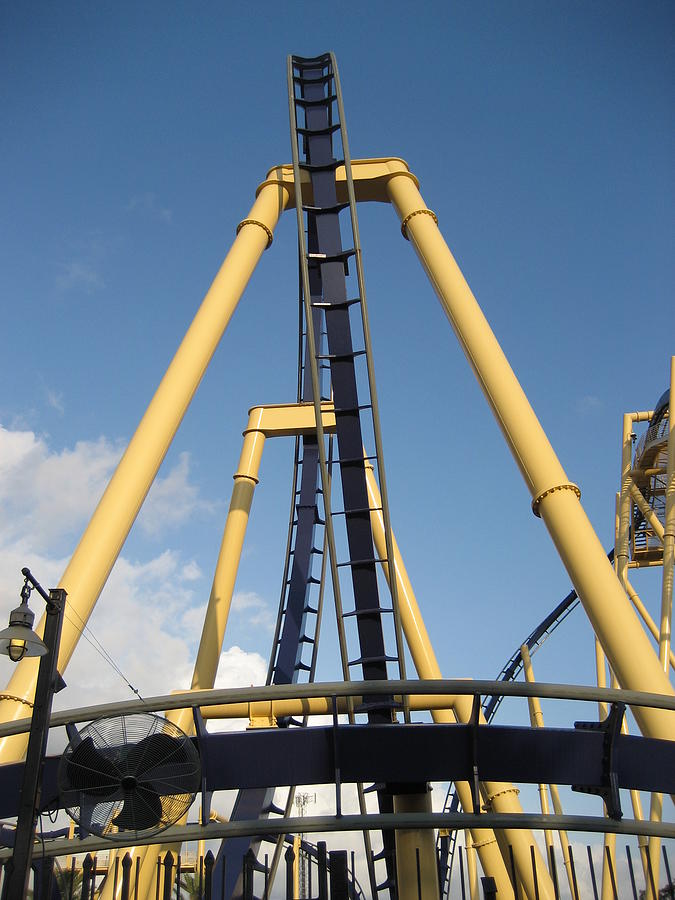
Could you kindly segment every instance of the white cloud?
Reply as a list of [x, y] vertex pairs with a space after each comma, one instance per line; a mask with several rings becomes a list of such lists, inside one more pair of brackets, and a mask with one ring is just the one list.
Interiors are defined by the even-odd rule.
[[[121, 555], [116, 563], [88, 624], [90, 631], [81, 639], [65, 675], [69, 687], [55, 699], [59, 708], [102, 702], [131, 695], [122, 678], [91, 643], [98, 639], [131, 684], [145, 696], [189, 687], [208, 591], [202, 584], [202, 572], [194, 560], [183, 560], [178, 552], [167, 549], [135, 562]], [[84, 528], [121, 455], [121, 446], [103, 438], [93, 442], [77, 442], [74, 447], [52, 452], [46, 439], [29, 430], [17, 431], [0, 427], [0, 573], [0, 621], [5, 622], [8, 611], [18, 604], [22, 565], [29, 565], [44, 585], [57, 584], [80, 531]], [[188, 478], [189, 460], [184, 454], [150, 497], [150, 521], [158, 534], [161, 522], [175, 525], [203, 504]], [[264, 681], [265, 667], [261, 657], [235, 647], [225, 652], [219, 678], [230, 685]], [[14, 670], [11, 662], [0, 661], [0, 678], [9, 678]], [[69, 627], [82, 627], [71, 610]]]
[[81, 290], [89, 294], [106, 287], [102, 277], [91, 264], [80, 260], [74, 260], [67, 263], [60, 264], [55, 280], [56, 287], [61, 291]]
[[267, 665], [259, 653], [243, 651], [239, 646], [235, 645], [224, 651], [221, 655], [215, 685], [217, 687], [244, 687], [252, 685], [261, 685], [265, 683], [267, 671]]
[[182, 568], [181, 577], [184, 581], [192, 581], [199, 580], [202, 576], [201, 569], [195, 561], [191, 561]]
[[0, 426], [0, 502], [4, 515], [0, 523], [0, 547], [5, 548], [16, 542], [25, 546], [25, 536], [29, 535], [32, 553], [45, 553], [48, 547], [51, 553], [84, 524], [93, 511], [121, 454], [121, 447], [101, 438], [97, 441], [82, 441], [59, 452], [51, 452], [44, 439], [31, 431], [11, 431]]
[[138, 522], [140, 526], [147, 535], [156, 537], [167, 529], [182, 524], [197, 511], [211, 511], [214, 505], [201, 499], [197, 486], [189, 482], [190, 454], [184, 451], [175, 465], [165, 477], [158, 476], [154, 482], [139, 515]]
[[235, 592], [232, 602], [232, 611], [246, 614], [241, 617], [241, 621], [246, 627], [250, 627], [260, 628], [271, 631], [274, 625], [274, 616], [267, 602], [261, 597], [256, 592]]

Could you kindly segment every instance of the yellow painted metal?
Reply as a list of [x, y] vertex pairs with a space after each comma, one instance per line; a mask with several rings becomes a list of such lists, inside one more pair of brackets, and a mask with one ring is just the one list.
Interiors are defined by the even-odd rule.
[[[657, 629], [651, 617], [628, 579], [629, 559], [629, 539], [631, 520], [631, 502], [635, 503], [650, 526], [653, 533], [664, 545], [664, 560], [652, 563], [658, 565], [663, 564], [664, 588], [666, 583], [666, 530], [633, 481], [632, 458], [633, 424], [637, 422], [651, 421], [654, 411], [624, 413], [622, 431], [622, 451], [621, 484], [617, 546], [617, 573], [628, 595], [655, 639], [659, 642], [659, 661], [667, 677], [670, 664], [675, 663], [670, 647], [664, 640], [664, 628]], [[642, 839], [639, 844], [647, 888], [647, 897], [654, 900], [648, 875], [650, 864], [656, 884], [660, 867], [660, 840], [653, 838], [648, 841]], [[661, 821], [663, 798], [660, 793], [651, 794], [650, 807], [650, 820]], [[603, 859], [603, 900], [610, 896], [606, 860]], [[635, 814], [642, 813], [640, 798], [636, 791], [630, 793]], [[605, 842], [612, 842], [612, 838], [606, 835]], [[664, 606], [662, 589], [662, 620]], [[669, 623], [665, 626], [669, 632]]]
[[[661, 839], [657, 837], [650, 837], [648, 840], [647, 853], [651, 862], [651, 868], [655, 884], [659, 885], [660, 869], [661, 845]], [[662, 820], [663, 804], [663, 794], [659, 793], [652, 793], [650, 801], [650, 821], [660, 822]], [[656, 895], [651, 891], [650, 879], [648, 879], [646, 900], [657, 900], [658, 896], [658, 891]]]
[[[473, 839], [471, 831], [465, 831], [466, 860], [467, 862], [467, 876], [469, 887], [469, 895], [472, 900], [479, 900], [479, 893], [477, 873], [476, 848]], [[496, 892], [499, 894], [499, 890]]]
[[[614, 873], [616, 872], [616, 836], [611, 833], [605, 833], [603, 843], [601, 886], [601, 900], [613, 900], [612, 887], [608, 858], [608, 853]], [[595, 644], [596, 676], [598, 687], [605, 688], [607, 684], [606, 659], [600, 642], [596, 635]], [[608, 714], [608, 708], [606, 703], [599, 701], [598, 706], [600, 720], [604, 720]], [[606, 805], [603, 803], [604, 814], [607, 815]]]
[[[279, 217], [288, 202], [288, 193], [284, 186], [271, 184], [260, 189], [248, 218], [254, 222], [241, 228], [128, 446], [59, 583], [68, 593], [68, 608], [61, 639], [58, 666], [61, 673], [65, 671], [79, 638], [82, 626], [87, 621], [186, 410], [257, 263], [268, 244], [266, 229], [273, 233]], [[5, 693], [29, 700], [35, 691], [36, 665], [28, 659], [18, 664]], [[25, 752], [26, 738], [22, 736], [0, 740], [0, 763], [7, 763], [21, 758]], [[25, 706], [20, 702], [4, 699], [0, 704], [0, 721], [14, 720], [25, 715]]]
[[[390, 157], [386, 158], [351, 159], [352, 178], [357, 202], [376, 202], [389, 203], [387, 184], [392, 175], [400, 175], [409, 179], [418, 187], [419, 181], [409, 170], [406, 162], [399, 158]], [[295, 187], [292, 163], [273, 167], [268, 171], [266, 179], [257, 190], [261, 191], [272, 186], [283, 192], [287, 199], [286, 208], [295, 207]], [[345, 166], [341, 165], [335, 171], [338, 202], [349, 202]], [[313, 194], [309, 171], [301, 171], [303, 203], [313, 203]]]
[[633, 426], [635, 414], [624, 413], [622, 423], [622, 445], [618, 532], [615, 547], [615, 565], [617, 574], [621, 584], [625, 584], [630, 553], [629, 547], [631, 516], [631, 507], [630, 488], [632, 483], [631, 474]]
[[[191, 684], [193, 690], [213, 688], [221, 653], [254, 492], [257, 483], [264, 444], [267, 437], [311, 433], [317, 428], [313, 404], [277, 404], [268, 406], [258, 406], [250, 409], [240, 459], [234, 477], [234, 486], [205, 617]], [[141, 861], [139, 884], [139, 897], [151, 897], [153, 875], [152, 860], [169, 849], [174, 853], [178, 850], [169, 844], [139, 849]], [[172, 711], [168, 716], [187, 733], [192, 733], [194, 727], [191, 709]], [[327, 430], [334, 429], [335, 419], [331, 409], [328, 405], [322, 415]], [[113, 900], [105, 887], [101, 900]]]
[[245, 433], [239, 465], [234, 477], [234, 486], [205, 617], [191, 685], [191, 689], [210, 688], [214, 685], [232, 599], [236, 577], [255, 488], [258, 481], [259, 468], [265, 437], [262, 432], [250, 430]]
[[[419, 900], [438, 900], [439, 889], [434, 832], [430, 829], [397, 829], [395, 833], [397, 882], [399, 897], [404, 898], [419, 898]], [[423, 793], [394, 795], [393, 801], [395, 813], [419, 812], [424, 813], [432, 812], [430, 791]], [[419, 866], [419, 884], [418, 881], [418, 862]]]
[[[333, 715], [333, 697], [327, 696], [301, 699], [244, 702], [211, 706], [202, 708], [203, 719], [236, 719], [243, 718], [268, 720], [271, 718]], [[456, 699], [456, 695], [427, 695], [419, 694], [407, 698], [411, 711], [445, 710], [451, 715], [452, 705]], [[365, 698], [357, 696], [346, 698], [336, 698], [337, 712], [345, 715], [353, 710], [354, 705], [361, 705]], [[404, 698], [399, 695], [394, 695], [395, 702], [402, 705]]]
[[[671, 647], [673, 576], [675, 553], [675, 373], [675, 357], [671, 357], [670, 374], [669, 417], [664, 525], [661, 537], [663, 544], [663, 563], [661, 609], [659, 636], [659, 659], [665, 673], [669, 673], [669, 663], [672, 656]], [[659, 885], [660, 857], [661, 841], [657, 838], [650, 838], [648, 844], [648, 851], [652, 866], [655, 884]], [[663, 813], [663, 794], [652, 794], [650, 808], [650, 820], [660, 821]], [[651, 885], [646, 896], [651, 900]]]
[[[435, 216], [427, 209], [419, 193], [417, 181], [401, 159], [353, 160], [353, 175], [357, 200], [392, 202], [434, 286], [533, 496], [533, 508], [544, 520], [623, 688], [674, 693], [660, 670], [657, 676], [650, 644], [606, 561], [601, 547], [575, 495], [578, 489], [568, 480], [478, 306], [437, 229]], [[248, 218], [241, 223], [236, 240], [144, 416], [59, 585], [67, 589], [72, 611], [81, 622], [86, 622], [176, 430], [259, 257], [270, 242], [281, 211], [295, 203], [292, 167], [281, 166], [270, 170]], [[255, 482], [250, 473], [266, 434], [258, 428], [246, 436], [245, 449], [250, 455], [236, 475], [231, 511], [237, 524], [232, 529], [237, 544], [242, 521], [247, 517]], [[6, 691], [16, 698], [0, 702], [0, 722], [20, 718], [34, 690], [36, 664], [31, 659], [20, 663]], [[673, 739], [675, 728], [671, 711], [642, 709], [634, 712], [644, 734]], [[406, 613], [418, 659], [436, 660], [416, 605]], [[19, 759], [25, 749], [25, 736], [0, 739], [0, 762]], [[58, 666], [63, 672], [80, 635], [77, 626], [65, 626]], [[193, 684], [203, 686], [218, 659], [209, 640]], [[228, 614], [217, 589], [213, 606], [217, 632], [223, 630]], [[456, 698], [455, 714], [462, 721], [470, 698]], [[345, 170], [337, 172], [338, 190], [346, 196]], [[493, 798], [494, 809], [500, 809], [499, 792]], [[232, 576], [225, 565], [223, 583]], [[440, 721], [449, 713], [437, 710]]]
[[[612, 667], [624, 688], [643, 689], [665, 694], [675, 694], [614, 572], [578, 498], [578, 488], [570, 482], [470, 289], [431, 216], [410, 214], [427, 208], [411, 178], [394, 175], [387, 182], [388, 193], [401, 221], [407, 220], [407, 232], [461, 344], [533, 498], [533, 507], [544, 521]], [[670, 712], [634, 710], [634, 714], [645, 735], [669, 739], [675, 738], [675, 716]]]
[[[575, 897], [574, 877], [568, 836], [566, 831], [560, 830], [558, 834], [565, 869], [570, 889], [571, 896]], [[544, 720], [540, 702], [538, 698], [528, 698], [528, 703], [532, 727], [544, 727]], [[534, 683], [534, 674], [528, 646], [524, 643], [521, 647], [521, 656], [523, 661], [525, 678], [529, 682]], [[549, 784], [549, 789], [555, 814], [560, 816], [563, 812], [557, 784]], [[540, 784], [541, 803], [542, 813], [548, 814], [549, 810], [545, 793], [542, 794]], [[550, 861], [552, 848], [552, 834], [546, 831], [546, 842]]]
[[673, 587], [673, 580], [675, 568], [675, 355], [671, 358], [670, 371], [669, 420], [665, 501], [665, 513], [662, 586], [662, 595], [659, 642], [659, 658], [664, 671], [668, 673], [668, 662], [671, 646]]
[[664, 528], [653, 509], [645, 499], [638, 487], [633, 483], [630, 487], [630, 495], [632, 499], [649, 524], [658, 540], [663, 544], [664, 538]]
[[[639, 835], [637, 841], [644, 873], [645, 885], [649, 880], [647, 857], [648, 839], [643, 835]], [[632, 789], [630, 791], [631, 803], [635, 819], [641, 822], [644, 818], [640, 793], [636, 790]], [[629, 729], [625, 716], [621, 728], [621, 733], [625, 735], [629, 735]]]
[[[560, 830], [559, 837], [564, 865], [570, 889], [570, 896], [575, 896], [572, 860], [567, 832]], [[557, 784], [550, 784], [549, 788], [555, 815], [563, 815], [563, 811]]]
[[[266, 438], [311, 433], [317, 428], [313, 404], [276, 404], [253, 407], [250, 411], [239, 463], [234, 478], [234, 487], [205, 618], [191, 686], [194, 690], [213, 687], [221, 651], [254, 490], [257, 483], [262, 454]], [[330, 405], [326, 404], [322, 409], [322, 419], [327, 432], [335, 429], [335, 418]]]
[[[528, 709], [532, 728], [544, 728], [544, 719], [539, 699], [534, 697], [528, 697]], [[529, 651], [527, 644], [522, 644], [520, 650], [526, 680], [530, 683], [535, 683], [533, 668]], [[542, 814], [549, 815], [549, 808], [547, 786], [539, 783], [540, 805]], [[551, 860], [553, 852], [553, 833], [546, 829], [544, 833], [547, 850], [547, 861], [551, 872]]]
[[294, 858], [293, 863], [293, 897], [300, 898], [299, 887], [300, 857], [301, 843], [301, 839], [300, 835], [295, 835], [293, 841]]
[[[442, 677], [440, 669], [393, 531], [391, 537], [394, 567], [398, 583], [399, 604], [402, 626], [418, 676], [423, 679], [437, 679]], [[504, 833], [504, 844], [512, 847], [518, 875], [529, 897], [535, 898], [536, 892], [532, 872], [530, 847], [535, 846], [538, 873], [545, 873], [546, 865], [531, 834], [525, 831], [509, 830]], [[484, 871], [496, 879], [498, 891], [510, 891], [510, 879], [494, 834], [486, 830], [484, 834], [473, 833], [473, 840], [479, 854]], [[383, 517], [380, 509], [379, 492], [372, 465], [366, 463], [366, 477], [373, 534], [377, 555], [384, 559], [386, 549]], [[481, 785], [485, 803], [496, 811], [516, 813], [522, 811], [515, 788], [509, 784], [487, 782]], [[466, 723], [471, 720], [472, 700], [469, 696], [454, 697], [453, 708], [456, 720]], [[458, 783], [456, 787], [463, 810], [472, 810], [471, 792], [467, 783]], [[554, 896], [552, 880], [539, 874], [539, 895], [542, 899]], [[435, 721], [453, 721], [445, 712], [431, 712]], [[385, 577], [389, 577], [389, 566], [383, 566]]]
[[[650, 615], [645, 606], [630, 581], [626, 577], [625, 586], [627, 593], [651, 634], [658, 643], [660, 636], [659, 630]], [[675, 669], [675, 656], [671, 646], [668, 650], [669, 667]]]

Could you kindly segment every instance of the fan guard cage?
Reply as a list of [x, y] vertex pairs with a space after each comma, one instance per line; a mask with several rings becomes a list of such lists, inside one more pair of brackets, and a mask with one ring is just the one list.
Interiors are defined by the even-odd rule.
[[58, 782], [67, 812], [80, 826], [81, 831], [111, 838], [120, 831], [131, 837], [159, 833], [178, 821], [186, 814], [201, 786], [201, 771], [199, 753], [192, 741], [180, 728], [164, 718], [148, 713], [97, 719], [80, 730], [78, 739], [71, 741], [64, 752], [59, 765]]

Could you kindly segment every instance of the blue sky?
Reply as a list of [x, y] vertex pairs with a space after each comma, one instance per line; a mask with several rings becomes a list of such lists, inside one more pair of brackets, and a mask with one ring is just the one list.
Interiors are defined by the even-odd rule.
[[[19, 595], [19, 565], [30, 564], [45, 582], [57, 579], [96, 498], [159, 381], [270, 165], [290, 160], [285, 81], [285, 54], [337, 52], [353, 157], [404, 156], [571, 478], [582, 486], [584, 506], [606, 547], [612, 543], [614, 495], [618, 485], [621, 413], [651, 407], [666, 386], [673, 341], [673, 58], [669, 45], [675, 12], [672, 3], [424, 3], [314, 4], [132, 3], [4, 4], [0, 12], [0, 79], [3, 115], [0, 268], [0, 417], [5, 445], [0, 603], [9, 610]], [[569, 589], [569, 583], [446, 320], [390, 208], [372, 206], [359, 211], [394, 527], [445, 674], [493, 677], [527, 633]], [[272, 249], [264, 255], [162, 468], [163, 485], [125, 547], [116, 589], [108, 588], [91, 626], [148, 689], [160, 685], [132, 654], [112, 646], [124, 615], [143, 606], [187, 672], [215, 561], [248, 406], [295, 399], [297, 273], [295, 223], [291, 214], [281, 222]], [[268, 659], [270, 621], [278, 599], [290, 487], [292, 444], [269, 442], [238, 582], [239, 606], [225, 645]], [[592, 636], [579, 610], [535, 659], [536, 674], [548, 680], [592, 681]], [[654, 614], [658, 605], [658, 582], [635, 578]], [[337, 674], [337, 654], [328, 645], [320, 675]]]

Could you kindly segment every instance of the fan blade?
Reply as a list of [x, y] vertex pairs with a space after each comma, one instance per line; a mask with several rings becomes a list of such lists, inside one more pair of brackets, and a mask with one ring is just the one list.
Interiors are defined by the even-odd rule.
[[181, 750], [182, 740], [163, 733], [156, 733], [144, 738], [135, 745], [128, 747], [125, 760], [128, 773], [134, 775], [139, 778], [158, 766], [164, 766]]
[[201, 785], [199, 769], [192, 763], [187, 764], [181, 761], [173, 765], [157, 765], [140, 780], [138, 785], [155, 791], [162, 796], [171, 795], [184, 795], [197, 792]]
[[96, 805], [85, 796], [81, 798], [81, 802], [78, 825], [78, 837], [81, 839], [88, 837], [91, 830], [93, 817]]
[[115, 793], [119, 786], [120, 776], [117, 768], [107, 756], [95, 748], [92, 737], [87, 737], [74, 748], [66, 763], [66, 776], [68, 780], [70, 789], [76, 789], [94, 797], [108, 797]]
[[123, 807], [119, 814], [111, 822], [121, 830], [131, 830], [140, 831], [154, 827], [159, 824], [162, 814], [162, 804], [159, 795], [153, 791], [145, 789], [136, 789], [125, 798]]

